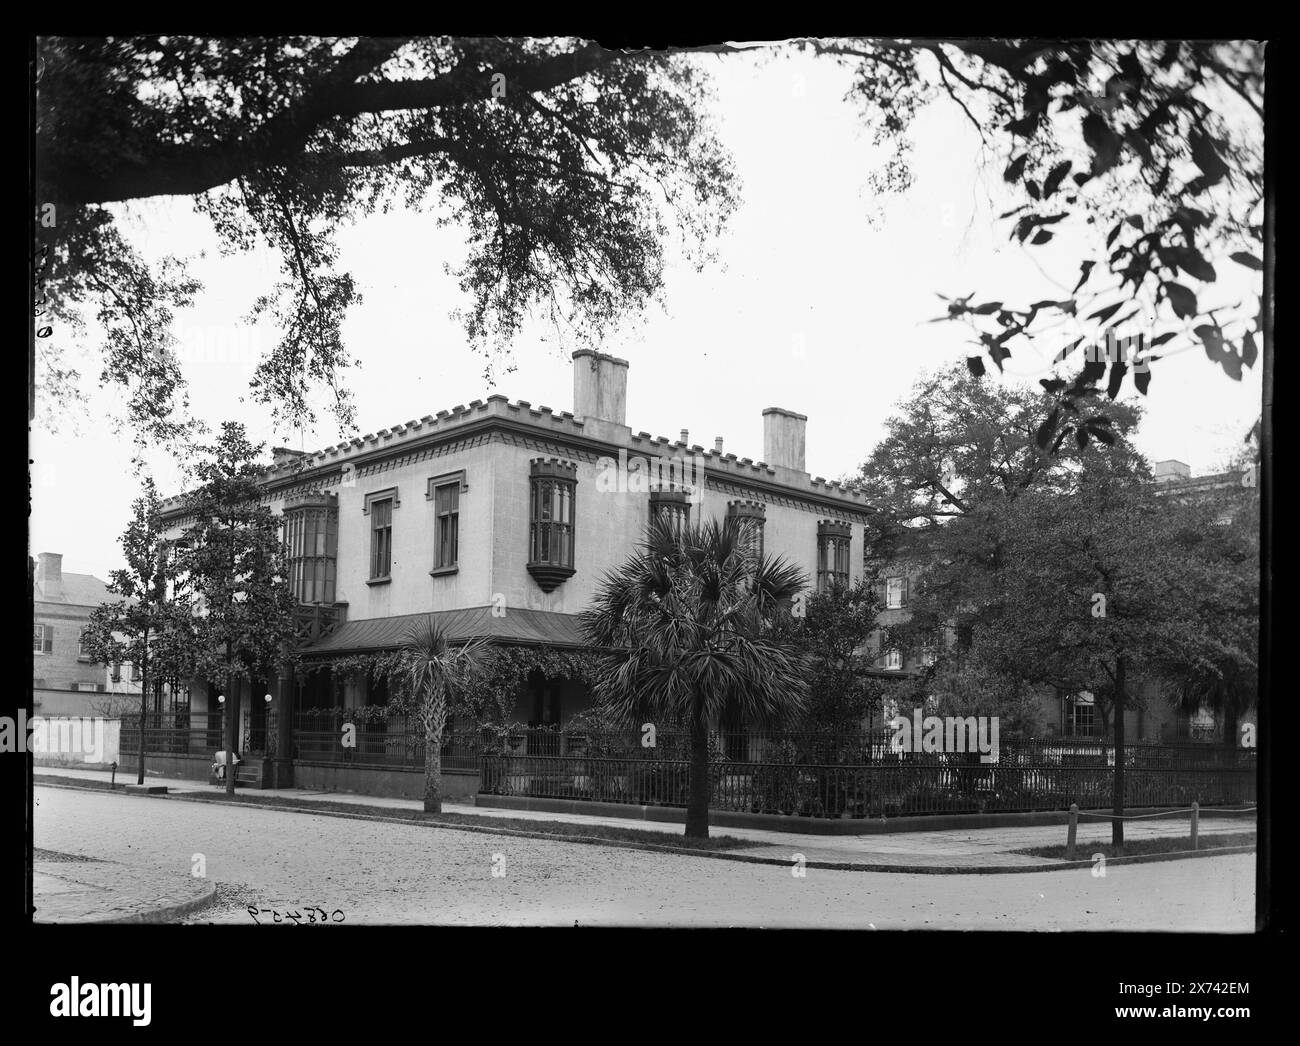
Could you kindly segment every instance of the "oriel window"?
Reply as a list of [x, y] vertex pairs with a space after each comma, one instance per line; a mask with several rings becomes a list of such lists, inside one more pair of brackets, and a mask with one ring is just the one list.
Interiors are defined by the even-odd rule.
[[576, 465], [554, 459], [535, 459], [531, 464], [530, 487], [529, 556], [527, 569], [545, 592], [551, 591], [575, 572], [575, 539]]

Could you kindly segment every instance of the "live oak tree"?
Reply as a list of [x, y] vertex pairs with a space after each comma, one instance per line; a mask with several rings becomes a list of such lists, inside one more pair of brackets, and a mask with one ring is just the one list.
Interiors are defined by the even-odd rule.
[[951, 630], [963, 638], [978, 619], [994, 574], [1010, 555], [994, 525], [1001, 507], [1034, 490], [1063, 496], [1073, 491], [1085, 470], [1101, 470], [1127, 475], [1146, 475], [1147, 466], [1129, 439], [1141, 418], [1138, 408], [1119, 402], [1107, 413], [1101, 441], [1077, 434], [1068, 440], [1058, 433], [1046, 449], [1037, 441], [1052, 412], [1050, 393], [1010, 382], [994, 383], [976, 379], [959, 364], [922, 378], [886, 422], [885, 435], [860, 470], [859, 486], [875, 510], [868, 532], [868, 560], [883, 573], [890, 563], [911, 562], [919, 565], [920, 578], [910, 591], [908, 619], [890, 628], [890, 644], [906, 650], [934, 646], [942, 661], [944, 654], [936, 638]]
[[750, 723], [780, 721], [802, 710], [807, 692], [806, 660], [789, 638], [788, 623], [797, 595], [808, 585], [806, 575], [782, 558], [753, 556], [748, 533], [735, 519], [677, 528], [663, 520], [655, 520], [638, 550], [619, 568], [605, 575], [581, 622], [588, 639], [605, 657], [594, 691], [596, 702], [632, 724], [649, 720], [686, 723], [690, 748], [685, 836], [707, 839], [710, 792], [709, 734], [732, 709]]
[[204, 449], [204, 456], [194, 468], [200, 484], [184, 499], [184, 513], [192, 518], [177, 551], [177, 569], [197, 610], [195, 629], [198, 674], [224, 683], [226, 696], [226, 792], [234, 794], [233, 753], [237, 747], [240, 708], [236, 680], [266, 680], [289, 658], [295, 602], [290, 589], [279, 519], [262, 499], [260, 455], [264, 447], [250, 443], [241, 424], [226, 422], [215, 444]]
[[1049, 392], [1012, 382], [990, 383], [976, 379], [960, 364], [921, 377], [886, 422], [884, 436], [861, 468], [857, 484], [876, 510], [871, 531], [873, 556], [886, 556], [905, 546], [919, 530], [933, 536], [944, 522], [978, 513], [981, 508], [1035, 488], [1065, 491], [1080, 468], [1105, 456], [1097, 443], [1109, 448], [1118, 468], [1137, 468], [1139, 457], [1127, 439], [1140, 421], [1140, 409], [1125, 403], [1115, 403], [1104, 417], [1092, 419], [1091, 439], [1056, 431], [1046, 446], [1040, 440], [1051, 424], [1053, 398]]
[[1210, 709], [1218, 717], [1223, 745], [1239, 745], [1238, 725], [1242, 714], [1257, 705], [1259, 682], [1260, 541], [1257, 463], [1244, 454], [1229, 470], [1234, 485], [1211, 492], [1179, 498], [1176, 507], [1181, 523], [1174, 537], [1183, 555], [1205, 566], [1206, 576], [1201, 598], [1194, 610], [1209, 639], [1195, 650], [1191, 658], [1161, 665], [1162, 687], [1177, 709], [1188, 714]]
[[[122, 238], [113, 204], [167, 195], [193, 197], [232, 251], [266, 241], [282, 254], [282, 275], [254, 310], [277, 318], [282, 338], [257, 369], [253, 390], [288, 424], [311, 419], [308, 390], [323, 383], [344, 429], [353, 416], [342, 373], [352, 363], [340, 326], [358, 291], [351, 274], [338, 271], [332, 229], [380, 207], [445, 202], [469, 238], [470, 254], [458, 273], [469, 303], [462, 316], [471, 342], [485, 348], [505, 344], [530, 308], [541, 308], [562, 327], [591, 336], [662, 290], [663, 237], [671, 231], [699, 262], [737, 202], [734, 174], [705, 117], [705, 59], [685, 52], [613, 51], [576, 39], [319, 38], [233, 39], [145, 36], [104, 40], [42, 39], [37, 66], [37, 198], [53, 205], [54, 225], [37, 224], [42, 270], [40, 373], [46, 392], [65, 400], [81, 382], [54, 335], [94, 312], [106, 345], [102, 379], [127, 390], [127, 419], [140, 438], [173, 439], [184, 430], [184, 383], [168, 334], [174, 310], [185, 307], [198, 288], [177, 262], [149, 268]], [[1272, 303], [1268, 295], [1228, 301], [1214, 287], [1224, 264], [1262, 269], [1271, 226], [1262, 206], [1263, 48], [1252, 42], [1188, 41], [898, 40], [835, 38], [770, 45], [772, 51], [803, 49], [851, 70], [850, 97], [891, 157], [870, 183], [883, 192], [910, 184], [908, 128], [924, 105], [945, 100], [968, 118], [1025, 202], [1002, 216], [1013, 239], [1035, 251], [1068, 229], [1096, 232], [1069, 296], [1033, 301], [952, 296], [944, 319], [971, 324], [981, 354], [967, 359], [973, 374], [1071, 323], [1078, 334], [1061, 347], [1061, 366], [1079, 369], [1043, 381], [1058, 408], [1039, 437], [1045, 447], [1060, 433], [1103, 439], [1094, 400], [1117, 394], [1127, 374], [1145, 395], [1158, 356], [1198, 346], [1233, 379], [1256, 363]], [[1112, 340], [1139, 321], [1169, 327], [1132, 352]], [[749, 48], [720, 45], [695, 50], [721, 56]]]
[[[967, 359], [972, 375], [981, 376], [986, 355], [1000, 370], [1013, 351], [1047, 340], [1062, 368], [1076, 368], [1041, 382], [1057, 403], [1038, 439], [1045, 448], [1063, 433], [1104, 440], [1094, 404], [1103, 394], [1113, 401], [1128, 375], [1140, 393], [1147, 394], [1154, 362], [1173, 352], [1199, 348], [1233, 380], [1256, 363], [1271, 311], [1271, 297], [1254, 288], [1238, 301], [1215, 286], [1224, 265], [1262, 271], [1272, 226], [1263, 199], [1264, 48], [1256, 42], [988, 39], [980, 40], [818, 40], [801, 44], [855, 72], [850, 95], [861, 103], [894, 153], [878, 184], [895, 189], [910, 182], [908, 129], [918, 109], [939, 98], [957, 105], [1024, 202], [1001, 216], [1012, 239], [1033, 252], [1054, 241], [1064, 229], [1087, 236], [1087, 254], [1078, 260], [1078, 280], [1067, 295], [1030, 302], [968, 294], [949, 297], [945, 319], [969, 324], [980, 352]], [[1150, 332], [1165, 328], [1141, 344], [1119, 342], [1134, 330]], [[1067, 324], [1074, 334], [1063, 340], [1058, 332]]]
[[1244, 595], [1239, 581], [1218, 562], [1187, 554], [1184, 530], [1191, 522], [1181, 506], [1156, 492], [1154, 482], [1100, 471], [1083, 476], [1075, 492], [1065, 497], [1037, 491], [1001, 506], [995, 524], [1009, 555], [994, 576], [978, 628], [980, 650], [987, 663], [1009, 676], [1068, 692], [1090, 691], [1110, 712], [1114, 745], [1113, 844], [1122, 848], [1126, 766], [1125, 712], [1133, 707], [1138, 679], [1157, 679], [1164, 665], [1200, 665], [1210, 658], [1229, 657], [1249, 662], [1254, 652], [1242, 633], [1225, 634], [1217, 625], [1220, 614], [1230, 612]]
[[140, 438], [165, 442], [185, 434], [184, 382], [170, 330], [174, 312], [186, 306], [199, 288], [178, 260], [151, 267], [123, 237], [118, 204], [167, 196], [189, 197], [212, 221], [226, 251], [240, 252], [265, 242], [281, 255], [281, 278], [259, 298], [252, 314], [276, 319], [281, 339], [256, 368], [252, 391], [287, 426], [314, 420], [308, 393], [323, 385], [341, 428], [350, 428], [354, 415], [343, 372], [354, 362], [341, 332], [347, 310], [361, 298], [355, 277], [337, 267], [336, 227], [393, 206], [433, 210], [465, 231], [469, 254], [456, 271], [467, 302], [460, 315], [471, 344], [487, 351], [506, 344], [532, 309], [578, 337], [596, 340], [615, 318], [643, 307], [662, 290], [665, 240], [675, 236], [684, 255], [701, 265], [735, 204], [735, 177], [705, 115], [706, 81], [699, 63], [682, 54], [613, 51], [579, 39], [522, 40], [430, 37], [355, 38], [138, 36], [103, 39], [45, 37], [38, 44], [36, 114], [38, 199], [53, 222], [36, 222], [44, 302], [38, 368], [47, 393], [68, 395], [80, 378], [62, 356], [63, 334], [93, 312], [105, 342], [101, 380], [125, 390], [127, 422]]

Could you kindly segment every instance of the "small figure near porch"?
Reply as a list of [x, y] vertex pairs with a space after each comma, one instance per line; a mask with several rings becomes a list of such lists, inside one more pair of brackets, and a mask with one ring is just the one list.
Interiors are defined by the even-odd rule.
[[[227, 752], [223, 749], [215, 753], [212, 768], [213, 775], [218, 783], [224, 783], [225, 779], [227, 759]], [[241, 760], [237, 753], [233, 753], [232, 766], [238, 766]]]

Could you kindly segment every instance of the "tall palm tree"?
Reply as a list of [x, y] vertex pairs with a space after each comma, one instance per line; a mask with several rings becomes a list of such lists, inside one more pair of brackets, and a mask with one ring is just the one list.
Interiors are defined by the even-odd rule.
[[412, 625], [403, 648], [410, 659], [411, 696], [423, 726], [425, 738], [425, 775], [424, 812], [441, 813], [441, 745], [449, 708], [457, 690], [477, 668], [486, 642], [480, 639], [453, 646], [444, 630], [430, 616]]
[[792, 602], [809, 581], [804, 573], [784, 560], [758, 556], [745, 527], [732, 518], [679, 529], [664, 520], [652, 524], [639, 548], [622, 567], [606, 575], [592, 604], [583, 613], [583, 629], [591, 642], [606, 652], [606, 671], [594, 689], [597, 700], [628, 720], [645, 716], [686, 722], [690, 745], [690, 773], [685, 836], [708, 838], [709, 734], [730, 704], [752, 723], [767, 722], [801, 709], [806, 695], [806, 665], [782, 627], [791, 616]]

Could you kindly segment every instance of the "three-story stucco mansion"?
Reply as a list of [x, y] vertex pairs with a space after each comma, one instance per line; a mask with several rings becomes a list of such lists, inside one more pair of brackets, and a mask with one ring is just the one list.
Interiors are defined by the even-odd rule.
[[[628, 559], [655, 513], [690, 522], [736, 514], [750, 521], [765, 552], [797, 564], [817, 587], [856, 580], [864, 572], [865, 528], [871, 511], [859, 493], [805, 470], [805, 416], [776, 406], [763, 410], [763, 461], [724, 452], [722, 437], [709, 449], [691, 443], [684, 429], [676, 441], [632, 430], [625, 421], [628, 362], [594, 350], [573, 353], [574, 411], [558, 411], [496, 395], [308, 454], [279, 450], [263, 478], [265, 500], [283, 516], [291, 582], [298, 605], [298, 651], [309, 660], [395, 650], [404, 643], [413, 623], [431, 613], [453, 641], [484, 637], [499, 643], [574, 649], [583, 645], [577, 617], [592, 599], [603, 576]], [[363, 678], [335, 682], [325, 673], [289, 673], [279, 679], [244, 682], [238, 705], [252, 718], [271, 709], [280, 725], [274, 744], [281, 764], [291, 764], [296, 751], [289, 727], [297, 713], [331, 704], [347, 708], [383, 702]], [[521, 685], [515, 720], [537, 726], [562, 725], [591, 700], [585, 686], [532, 673]], [[218, 686], [199, 679], [179, 699], [191, 717], [220, 715]], [[182, 495], [164, 503], [169, 539], [180, 539], [190, 521]], [[303, 784], [313, 775], [298, 771], [290, 779]]]

